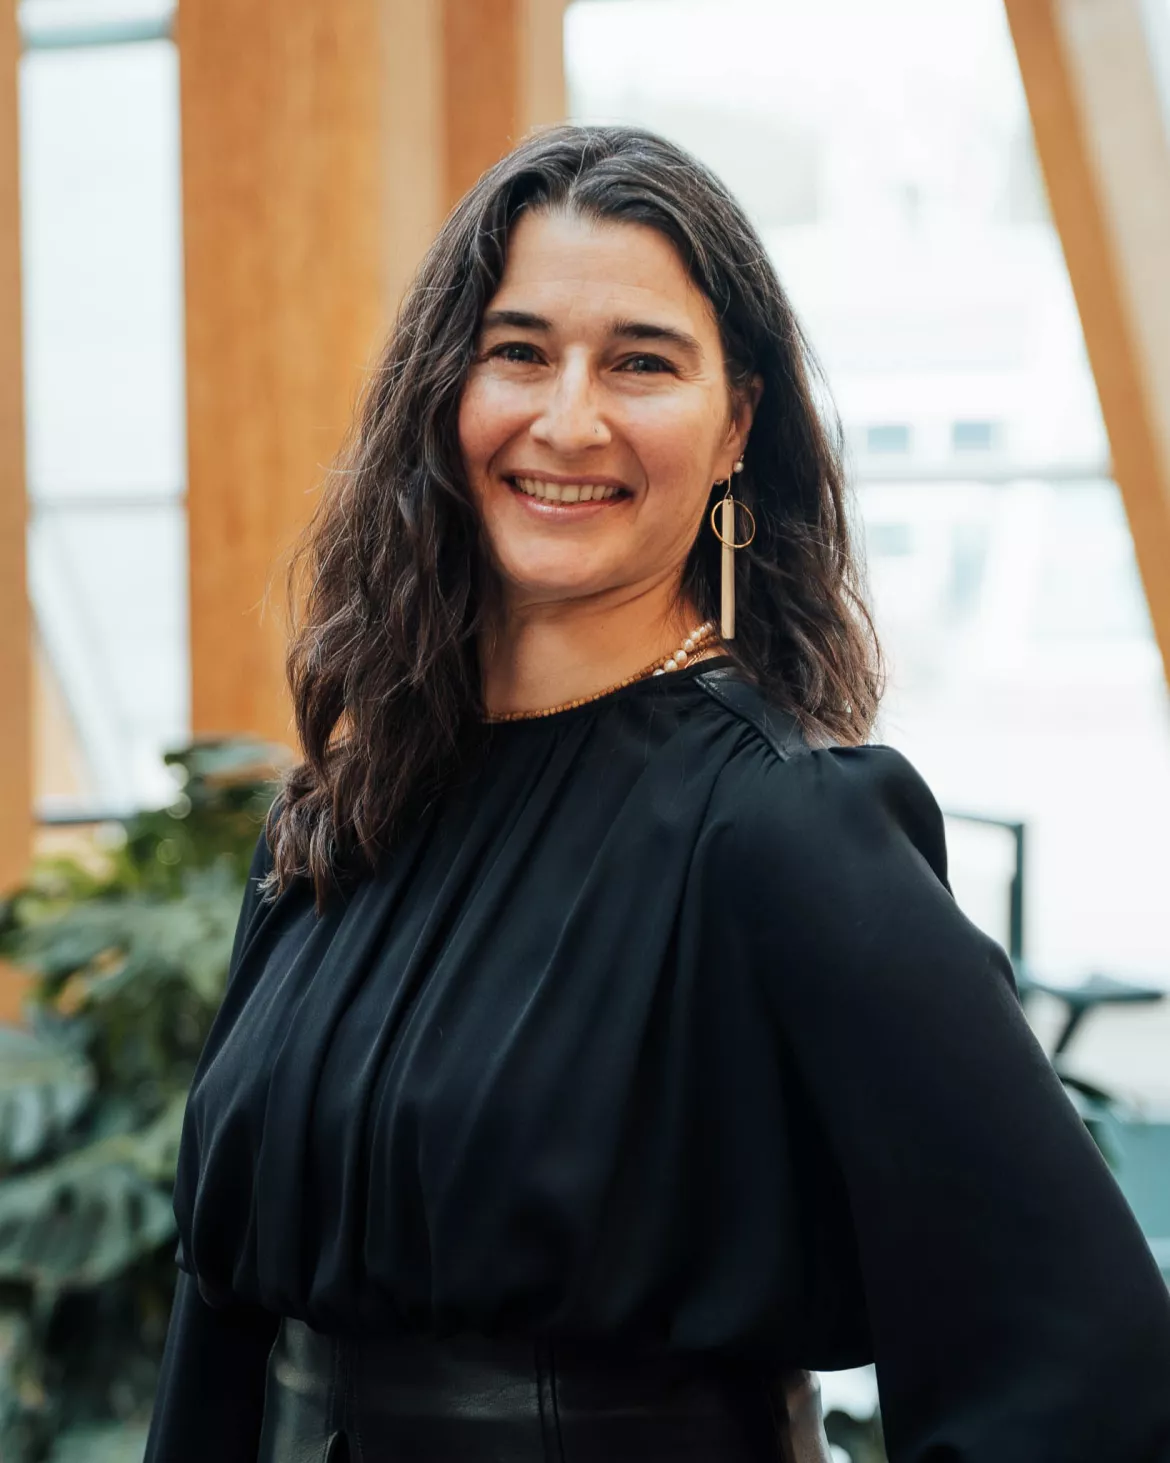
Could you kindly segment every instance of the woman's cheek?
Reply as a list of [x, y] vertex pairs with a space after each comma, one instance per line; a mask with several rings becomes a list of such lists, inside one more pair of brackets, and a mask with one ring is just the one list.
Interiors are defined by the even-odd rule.
[[524, 427], [531, 414], [531, 404], [526, 393], [510, 384], [492, 380], [489, 376], [476, 380], [474, 376], [465, 389], [459, 415], [459, 433], [465, 459], [468, 463], [484, 465]]
[[689, 471], [694, 472], [696, 459], [704, 457], [713, 441], [717, 424], [714, 416], [706, 404], [694, 402], [689, 393], [674, 393], [636, 402], [627, 402], [620, 416], [628, 436], [640, 443], [644, 452], [662, 461], [689, 465]]

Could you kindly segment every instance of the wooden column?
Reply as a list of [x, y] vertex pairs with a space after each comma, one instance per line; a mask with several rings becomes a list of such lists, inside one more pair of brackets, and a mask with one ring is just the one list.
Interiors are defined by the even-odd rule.
[[[253, 732], [292, 744], [293, 734], [283, 678], [283, 553], [312, 510], [323, 474], [344, 436], [366, 368], [386, 330], [403, 287], [455, 196], [535, 122], [553, 120], [563, 109], [560, 38], [564, 0], [249, 0], [198, 0], [179, 11], [186, 289], [192, 723], [195, 733]], [[272, 602], [260, 612], [267, 583]]]
[[565, 0], [445, 0], [444, 61], [446, 100], [446, 204], [450, 207], [490, 165], [533, 128], [563, 120], [566, 107], [563, 61], [563, 29]]
[[24, 458], [17, 71], [19, 50], [14, 6], [0, 7], [0, 688], [0, 890], [5, 890], [23, 878], [31, 852], [33, 819], [31, 621], [27, 589], [26, 558], [27, 501]]
[[1163, 662], [1170, 677], [1170, 144], [1139, 0], [1005, 0], [1052, 210], [1061, 239], [1111, 446], [1114, 473], [1124, 501]]
[[[280, 569], [275, 560], [309, 514], [323, 466], [335, 453], [382, 319], [380, 119], [382, 76], [378, 0], [322, 5], [319, 0], [199, 0], [179, 12], [185, 267], [192, 726], [196, 733], [253, 732], [287, 742], [292, 740], [283, 689]], [[271, 575], [272, 604], [260, 606]]]

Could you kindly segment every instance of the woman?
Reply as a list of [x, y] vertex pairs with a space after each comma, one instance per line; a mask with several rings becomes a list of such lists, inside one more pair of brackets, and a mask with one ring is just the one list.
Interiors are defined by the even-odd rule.
[[638, 130], [563, 127], [523, 143], [458, 205], [420, 269], [302, 557], [310, 591], [288, 663], [305, 762], [287, 778], [256, 849], [223, 1003], [193, 1083], [175, 1189], [182, 1269], [148, 1455], [151, 1463], [403, 1460], [744, 1463], [827, 1456], [814, 1408], [782, 1379], [875, 1361], [893, 1463], [1148, 1463], [1170, 1458], [1170, 1303], [1138, 1228], [1021, 1017], [1004, 953], [963, 918], [948, 892], [941, 816], [927, 788], [898, 753], [866, 743], [878, 700], [877, 648], [858, 596], [844, 510], [839, 432], [821, 424], [806, 344], [759, 239], [719, 182], [677, 148]]

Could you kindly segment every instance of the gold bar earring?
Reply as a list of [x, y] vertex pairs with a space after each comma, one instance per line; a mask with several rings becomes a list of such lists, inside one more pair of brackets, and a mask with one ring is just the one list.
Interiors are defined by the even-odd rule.
[[726, 641], [734, 638], [735, 597], [734, 592], [734, 547], [735, 527], [734, 500], [729, 492], [721, 501], [721, 634]]
[[[756, 526], [751, 510], [734, 498], [731, 489], [732, 478], [729, 474], [724, 497], [713, 506], [711, 516], [712, 528], [721, 544], [721, 638], [725, 641], [733, 640], [735, 632], [735, 550], [749, 546], [755, 536]], [[749, 536], [742, 542], [737, 542], [735, 536], [735, 511], [738, 506], [747, 515], [751, 523]], [[743, 458], [734, 464], [733, 473], [743, 472]]]

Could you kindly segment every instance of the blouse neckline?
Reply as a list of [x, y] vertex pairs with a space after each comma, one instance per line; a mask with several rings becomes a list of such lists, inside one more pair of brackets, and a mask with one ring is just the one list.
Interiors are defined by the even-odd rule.
[[617, 688], [574, 707], [570, 707], [545, 715], [535, 715], [497, 722], [482, 721], [481, 725], [494, 733], [534, 726], [562, 725], [585, 714], [603, 709], [615, 703], [648, 694], [658, 695], [690, 685], [699, 673], [737, 664], [735, 658], [726, 653], [707, 657], [673, 671], [648, 676]]

